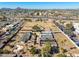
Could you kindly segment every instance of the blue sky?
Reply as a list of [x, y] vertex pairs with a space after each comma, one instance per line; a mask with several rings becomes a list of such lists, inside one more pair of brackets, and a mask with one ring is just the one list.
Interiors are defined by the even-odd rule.
[[10, 8], [17, 8], [18, 7], [25, 8], [38, 9], [77, 9], [78, 8], [79, 10], [79, 2], [0, 2], [0, 8], [5, 8], [3, 7]]

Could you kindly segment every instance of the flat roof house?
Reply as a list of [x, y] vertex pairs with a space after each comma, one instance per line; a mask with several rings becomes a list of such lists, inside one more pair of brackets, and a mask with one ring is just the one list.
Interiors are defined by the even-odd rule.
[[40, 42], [39, 41], [40, 45], [44, 44], [45, 42], [50, 41], [51, 42], [53, 46], [57, 46], [56, 42], [54, 38], [54, 36], [52, 32], [53, 31], [42, 31], [40, 37], [39, 36]]

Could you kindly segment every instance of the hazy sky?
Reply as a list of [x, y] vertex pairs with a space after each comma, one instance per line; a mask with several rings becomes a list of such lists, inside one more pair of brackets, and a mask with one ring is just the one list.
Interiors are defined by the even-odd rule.
[[79, 10], [79, 2], [0, 2], [0, 8], [5, 8], [3, 7], [10, 8], [17, 8], [18, 7], [25, 8], [38, 9], [60, 9], [58, 8], [63, 9], [74, 9], [78, 8]]

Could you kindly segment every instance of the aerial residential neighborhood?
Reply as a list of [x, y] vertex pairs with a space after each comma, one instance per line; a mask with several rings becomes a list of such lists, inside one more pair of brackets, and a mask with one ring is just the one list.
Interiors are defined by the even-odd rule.
[[17, 5], [17, 8], [10, 8], [12, 7], [6, 8], [0, 8], [0, 57], [79, 57], [79, 9], [50, 9], [51, 8], [47, 9], [34, 9], [18, 7]]

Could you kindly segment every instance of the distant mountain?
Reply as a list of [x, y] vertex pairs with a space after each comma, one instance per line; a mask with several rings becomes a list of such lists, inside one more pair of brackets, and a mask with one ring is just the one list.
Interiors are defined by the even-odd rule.
[[17, 7], [16, 10], [24, 10], [24, 8]]
[[1, 10], [13, 10], [10, 8], [1, 8]]

